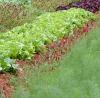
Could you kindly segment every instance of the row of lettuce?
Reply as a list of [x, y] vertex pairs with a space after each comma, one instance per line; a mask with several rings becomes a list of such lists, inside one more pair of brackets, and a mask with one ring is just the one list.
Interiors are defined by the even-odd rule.
[[72, 8], [66, 11], [59, 11], [50, 13], [48, 12], [38, 17], [37, 18], [35, 22], [30, 24], [27, 23], [21, 26], [15, 28], [10, 31], [9, 31], [5, 33], [0, 33], [0, 71], [7, 71], [11, 69], [16, 69], [17, 65], [15, 63], [16, 59], [20, 59], [27, 60], [25, 59], [31, 60], [35, 53], [40, 52], [46, 49], [47, 49], [46, 46], [54, 41], [56, 41], [65, 36], [68, 36], [74, 33], [74, 29], [82, 27], [83, 25], [89, 21], [97, 19], [93, 13], [83, 10], [85, 9], [76, 8]]

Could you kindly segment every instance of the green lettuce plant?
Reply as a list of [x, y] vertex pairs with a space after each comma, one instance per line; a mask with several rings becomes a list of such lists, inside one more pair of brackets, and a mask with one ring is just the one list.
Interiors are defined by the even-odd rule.
[[27, 23], [21, 26], [19, 26], [13, 29], [12, 30], [5, 33], [0, 33], [0, 69], [3, 70], [7, 70], [10, 68], [16, 68], [14, 63], [16, 59], [20, 59], [27, 60], [25, 59], [31, 60], [34, 55], [34, 53], [41, 52], [42, 52], [43, 49], [46, 49], [46, 45], [47, 45], [55, 41], [56, 41], [65, 36], [69, 36], [69, 35], [74, 33], [74, 29], [79, 28], [85, 25], [88, 21], [95, 20], [95, 15], [90, 12], [83, 10], [85, 9], [76, 8], [72, 8], [66, 11], [51, 12], [48, 12], [38, 17], [34, 23]]

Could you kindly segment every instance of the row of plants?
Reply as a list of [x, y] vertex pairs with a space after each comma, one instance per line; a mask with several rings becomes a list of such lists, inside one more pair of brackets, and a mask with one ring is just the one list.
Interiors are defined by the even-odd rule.
[[50, 13], [48, 12], [38, 17], [34, 23], [27, 23], [21, 26], [19, 26], [13, 29], [12, 30], [5, 33], [0, 33], [0, 70], [3, 71], [7, 71], [11, 69], [16, 69], [17, 67], [16, 63], [15, 63], [17, 59], [22, 60], [20, 59], [27, 60], [31, 60], [35, 53], [43, 52], [47, 50], [47, 45], [59, 40], [60, 39], [66, 36], [69, 36], [74, 34], [74, 30], [78, 28], [83, 27], [86, 23], [90, 21], [94, 21], [96, 18], [94, 14], [88, 11], [83, 10], [85, 9], [76, 8], [72, 8], [66, 11], [59, 11]]
[[61, 5], [56, 8], [56, 10], [65, 10], [69, 9], [73, 7], [80, 8], [82, 8], [86, 10], [90, 11], [94, 13], [100, 10], [100, 0], [82, 0], [80, 1], [71, 3], [67, 5]]

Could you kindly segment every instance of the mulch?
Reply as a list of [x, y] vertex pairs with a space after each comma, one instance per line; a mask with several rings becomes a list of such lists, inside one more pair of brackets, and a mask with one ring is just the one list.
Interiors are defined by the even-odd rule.
[[13, 89], [13, 85], [12, 87], [9, 82], [11, 75], [8, 73], [4, 74], [6, 73], [2, 74], [0, 74], [0, 90], [1, 94], [7, 97], [7, 98], [11, 98], [11, 94]]

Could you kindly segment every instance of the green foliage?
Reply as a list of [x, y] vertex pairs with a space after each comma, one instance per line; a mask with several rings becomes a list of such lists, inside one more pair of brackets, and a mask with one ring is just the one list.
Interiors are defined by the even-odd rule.
[[[24, 80], [21, 82], [18, 82], [18, 80], [13, 80], [13, 83], [15, 83], [15, 92], [13, 96], [13, 98], [54, 98], [99, 98], [100, 96], [100, 78], [99, 80], [100, 74], [100, 32], [100, 28], [93, 30], [84, 38], [75, 45], [74, 45], [69, 53], [64, 57], [62, 61], [56, 63], [51, 65], [45, 64], [46, 65], [41, 65], [40, 68], [34, 71], [35, 70], [26, 69], [25, 72]], [[56, 66], [56, 69], [52, 71], [48, 71], [49, 67], [53, 67]], [[23, 82], [24, 81], [24, 84]]]
[[27, 23], [22, 26], [17, 27], [13, 29], [12, 30], [5, 33], [1, 33], [0, 36], [0, 64], [1, 70], [6, 70], [11, 67], [14, 68], [15, 68], [15, 64], [13, 64], [12, 58], [15, 62], [16, 59], [26, 59], [31, 60], [31, 57], [32, 59], [34, 53], [43, 51], [42, 50], [42, 49], [46, 49], [45, 45], [46, 45], [53, 42], [53, 41], [57, 41], [58, 39], [69, 35], [74, 33], [74, 29], [77, 28], [81, 27], [87, 22], [91, 20], [95, 20], [95, 15], [90, 12], [86, 11], [82, 9], [79, 9], [73, 8], [66, 11], [62, 11], [54, 12], [50, 13], [48, 12], [38, 17], [36, 21], [34, 23], [28, 24]]

